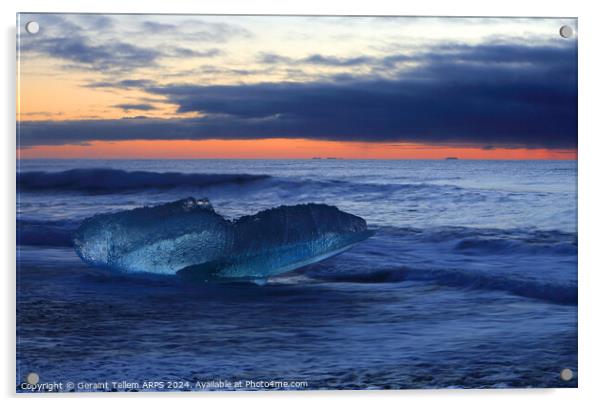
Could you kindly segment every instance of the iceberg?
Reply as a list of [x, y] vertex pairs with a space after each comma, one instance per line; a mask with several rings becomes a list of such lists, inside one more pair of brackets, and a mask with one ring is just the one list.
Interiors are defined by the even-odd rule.
[[372, 235], [364, 219], [324, 204], [306, 204], [276, 207], [230, 221], [216, 213], [208, 199], [188, 198], [165, 204], [113, 213], [96, 215], [83, 221], [75, 233], [74, 246], [79, 257], [90, 265], [128, 273], [150, 273], [174, 275], [197, 281], [226, 281], [249, 280], [260, 283], [271, 276], [294, 270], [309, 264], [323, 260], [343, 252]]

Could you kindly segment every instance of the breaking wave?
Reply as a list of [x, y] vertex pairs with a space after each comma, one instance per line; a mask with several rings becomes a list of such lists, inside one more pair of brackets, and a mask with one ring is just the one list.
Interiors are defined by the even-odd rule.
[[97, 168], [98, 169], [76, 169], [58, 172], [45, 172], [41, 171], [27, 172], [21, 172], [17, 174], [17, 188], [22, 191], [74, 191], [86, 193], [111, 193], [129, 191], [138, 191], [146, 189], [170, 189], [180, 187], [194, 187], [201, 188], [225, 185], [242, 185], [270, 178], [268, 175], [238, 174], [190, 174], [175, 172], [126, 171], [122, 170]]
[[333, 282], [368, 283], [398, 283], [408, 281], [417, 281], [432, 282], [443, 286], [467, 289], [505, 291], [520, 296], [547, 301], [558, 304], [571, 305], [576, 305], [578, 300], [578, 290], [576, 285], [570, 283], [548, 282], [538, 280], [514, 278], [509, 275], [494, 275], [457, 269], [416, 269], [402, 266], [385, 269], [378, 269], [364, 273], [344, 272], [328, 273], [308, 271], [307, 275], [316, 279]]
[[315, 265], [306, 269], [306, 276], [319, 280], [334, 282], [367, 283], [402, 283], [408, 281], [421, 281], [454, 288], [467, 289], [504, 291], [520, 296], [562, 304], [577, 305], [577, 281], [566, 274], [566, 268], [576, 266], [578, 247], [576, 234], [556, 230], [482, 229], [459, 227], [446, 227], [423, 229], [384, 227], [377, 230], [376, 236], [363, 246], [359, 247], [348, 256], [341, 257], [334, 261]]

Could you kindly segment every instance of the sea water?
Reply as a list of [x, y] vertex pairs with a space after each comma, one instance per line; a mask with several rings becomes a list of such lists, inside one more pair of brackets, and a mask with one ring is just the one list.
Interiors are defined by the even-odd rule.
[[[546, 387], [577, 386], [577, 161], [488, 161], [352, 160], [316, 159], [312, 160], [21, 160], [18, 165], [17, 232], [17, 381], [21, 383], [29, 372], [37, 372], [41, 381], [184, 381], [188, 382], [285, 380], [306, 382], [305, 389], [358, 389], [469, 387]], [[118, 274], [90, 268], [73, 253], [72, 234], [82, 220], [90, 216], [179, 200], [186, 197], [209, 198], [218, 213], [232, 219], [280, 205], [323, 203], [364, 218], [375, 235], [343, 254], [272, 279], [266, 285], [189, 283], [174, 277]], [[570, 381], [560, 380], [560, 370], [570, 367], [576, 376]], [[214, 385], [178, 388], [208, 390]], [[90, 384], [86, 390], [104, 390]]]

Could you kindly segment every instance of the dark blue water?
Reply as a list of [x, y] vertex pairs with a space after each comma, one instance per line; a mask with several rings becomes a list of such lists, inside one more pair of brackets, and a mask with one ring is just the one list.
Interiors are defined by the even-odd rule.
[[[18, 234], [17, 379], [20, 383], [31, 370], [39, 373], [42, 382], [158, 381], [267, 380], [305, 381], [308, 389], [483, 387], [552, 387], [577, 385], [577, 296], [576, 161], [362, 161], [327, 160], [75, 161], [21, 161], [18, 170]], [[73, 253], [70, 236], [81, 220], [91, 215], [177, 200], [188, 196], [209, 198], [218, 212], [232, 218], [283, 204], [326, 203], [364, 218], [377, 234], [340, 256], [270, 280], [264, 287], [251, 284], [211, 285], [187, 284], [175, 278], [144, 275], [115, 275], [88, 267]], [[570, 382], [561, 381], [559, 373], [569, 367], [576, 375]]]

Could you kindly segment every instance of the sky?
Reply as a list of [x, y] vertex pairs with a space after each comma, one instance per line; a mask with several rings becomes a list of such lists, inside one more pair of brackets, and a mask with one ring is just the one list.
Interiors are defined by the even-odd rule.
[[[38, 14], [20, 14], [18, 24], [18, 92], [17, 96], [18, 158], [281, 158], [333, 157], [355, 159], [440, 159], [451, 156], [463, 159], [577, 159], [577, 38], [561, 38], [559, 28], [566, 24], [577, 30], [577, 19], [503, 18], [245, 16]], [[41, 29], [35, 36], [24, 31], [28, 21], [38, 21]]]

